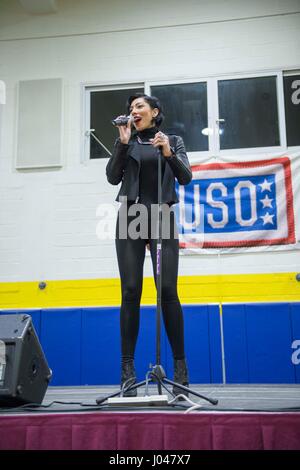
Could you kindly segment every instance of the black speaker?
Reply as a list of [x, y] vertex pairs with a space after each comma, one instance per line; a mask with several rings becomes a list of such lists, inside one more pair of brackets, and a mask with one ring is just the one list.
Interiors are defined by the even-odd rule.
[[33, 325], [32, 320], [30, 315], [22, 314], [12, 314], [10, 315], [0, 315], [0, 406], [4, 407], [15, 406], [30, 403], [35, 403], [40, 404], [44, 398], [52, 373], [49, 368]]

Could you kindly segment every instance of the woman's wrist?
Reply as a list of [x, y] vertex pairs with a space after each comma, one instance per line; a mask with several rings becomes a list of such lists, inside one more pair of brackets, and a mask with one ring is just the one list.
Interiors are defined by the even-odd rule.
[[173, 153], [171, 148], [169, 147], [165, 150], [164, 148], [162, 152], [162, 153], [164, 157], [169, 158], [173, 156]]

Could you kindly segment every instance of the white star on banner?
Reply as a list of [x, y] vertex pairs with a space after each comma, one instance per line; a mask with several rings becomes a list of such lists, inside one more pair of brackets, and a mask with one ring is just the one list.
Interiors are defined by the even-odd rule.
[[267, 194], [264, 198], [265, 199], [261, 199], [260, 201], [263, 205], [263, 209], [264, 208], [268, 207], [273, 208], [272, 205], [272, 203], [273, 199], [269, 198]]
[[272, 224], [274, 224], [273, 220], [272, 220], [274, 216], [275, 215], [269, 214], [268, 212], [264, 215], [259, 217], [263, 219], [263, 225], [265, 225], [269, 223]]
[[263, 182], [264, 183], [259, 184], [260, 187], [261, 185], [261, 189], [262, 193], [264, 191], [270, 191], [271, 193], [271, 188], [270, 188], [272, 184], [272, 182], [268, 182], [265, 178]]

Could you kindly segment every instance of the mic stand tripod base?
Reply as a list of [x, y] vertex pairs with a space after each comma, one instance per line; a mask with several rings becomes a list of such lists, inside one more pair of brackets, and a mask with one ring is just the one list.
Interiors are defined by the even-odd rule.
[[164, 406], [168, 405], [168, 395], [149, 395], [151, 396], [121, 397], [113, 397], [107, 399], [107, 404], [113, 406]]
[[155, 365], [152, 367], [151, 376], [152, 380], [155, 381], [159, 382], [163, 380], [166, 376], [165, 372], [162, 366], [160, 365]]

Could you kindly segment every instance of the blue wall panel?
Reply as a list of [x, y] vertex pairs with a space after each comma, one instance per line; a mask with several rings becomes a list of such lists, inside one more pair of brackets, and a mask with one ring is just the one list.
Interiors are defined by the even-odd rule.
[[244, 305], [223, 305], [223, 321], [224, 343], [225, 356], [226, 376], [226, 383], [248, 383], [249, 380], [248, 365], [247, 336], [246, 321]]
[[46, 310], [41, 312], [41, 343], [50, 368], [53, 370], [53, 376], [50, 385], [79, 385], [81, 372], [81, 309], [55, 309], [53, 310]]
[[[91, 308], [83, 309], [82, 326], [82, 384], [119, 384], [120, 378], [120, 342], [119, 319], [119, 308]], [[141, 309], [140, 320], [140, 327], [136, 350], [135, 363], [138, 381], [144, 379], [150, 363], [155, 364], [155, 307], [145, 307]]]
[[300, 383], [300, 353], [299, 349], [300, 349], [299, 345], [300, 337], [300, 303], [293, 303], [295, 304], [290, 304], [291, 321], [292, 329], [292, 342], [297, 341], [298, 341], [298, 345], [296, 349], [291, 349], [291, 356], [294, 353], [296, 361], [299, 363], [295, 364], [294, 365], [295, 371], [296, 383]]
[[188, 363], [190, 377], [190, 381], [197, 383], [210, 383], [210, 374], [209, 353], [210, 349], [209, 344], [209, 333], [208, 306], [191, 306], [184, 306], [185, 336], [185, 346]]
[[[135, 356], [135, 364], [138, 381], [144, 380], [150, 364], [155, 365], [156, 363], [156, 307], [149, 306], [141, 307], [140, 320], [140, 327]], [[161, 361], [163, 364], [165, 358], [164, 335], [163, 327], [161, 330]]]
[[[102, 307], [100, 308], [40, 310], [17, 310], [1, 311], [0, 314], [26, 313], [31, 315], [49, 365], [54, 370], [51, 385], [108, 384], [118, 384], [120, 377], [120, 352], [119, 307]], [[264, 303], [243, 305], [235, 304], [223, 306], [223, 320], [226, 374], [226, 383], [300, 383], [300, 364], [292, 364], [292, 342], [300, 339], [300, 303]], [[222, 374], [220, 326], [219, 309], [217, 305], [183, 305], [185, 324], [185, 343], [191, 383], [222, 383]], [[156, 364], [156, 306], [141, 308], [140, 330], [136, 352], [136, 367], [138, 379], [143, 380], [150, 364]], [[170, 347], [162, 322], [161, 349], [161, 363], [165, 369], [168, 378], [173, 379], [173, 361]]]
[[247, 329], [248, 350], [249, 380], [250, 383], [295, 383], [295, 371], [291, 359], [291, 349], [292, 337], [289, 307], [289, 304], [273, 304], [250, 304], [245, 306]]
[[120, 344], [119, 321], [119, 308], [111, 307], [105, 308], [87, 308], [82, 310], [82, 364], [81, 383], [90, 385], [109, 384], [114, 384], [119, 382]]
[[290, 304], [280, 303], [263, 303], [265, 304], [223, 305], [224, 339], [227, 383], [295, 383], [295, 367], [292, 363], [291, 358], [292, 329], [291, 325]]
[[210, 354], [209, 352], [210, 366], [210, 383], [223, 383], [222, 370], [222, 358], [221, 343], [220, 324], [220, 320], [219, 305], [209, 305], [208, 308], [208, 314], [209, 336], [208, 334], [209, 342], [209, 346]]
[[209, 332], [209, 313], [208, 306], [203, 306], [185, 305], [183, 308], [184, 312], [185, 334], [185, 347], [189, 370], [190, 381], [196, 383], [210, 383], [211, 378], [210, 367], [210, 355]]

